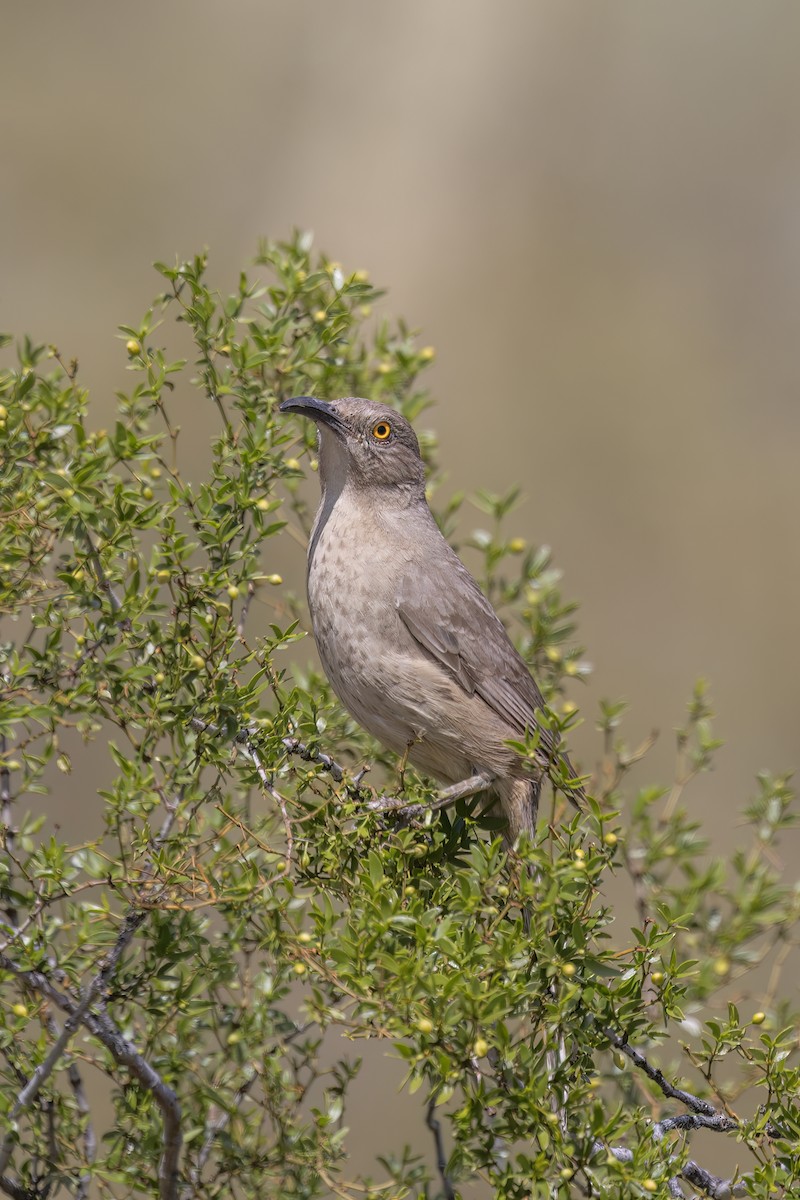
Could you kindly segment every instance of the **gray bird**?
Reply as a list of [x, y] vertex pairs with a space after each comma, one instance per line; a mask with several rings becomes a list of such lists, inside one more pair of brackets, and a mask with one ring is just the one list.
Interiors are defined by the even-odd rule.
[[[573, 771], [548, 730], [538, 724], [536, 712], [545, 708], [541, 692], [488, 600], [441, 533], [426, 501], [424, 470], [417, 438], [409, 422], [393, 408], [361, 398], [339, 399], [329, 403], [309, 396], [284, 400], [279, 409], [312, 419], [318, 426], [321, 499], [309, 543], [307, 587], [314, 636], [325, 673], [342, 704], [365, 729], [390, 750], [407, 758], [424, 774], [453, 785], [478, 774], [489, 776], [506, 820], [506, 837], [510, 844], [522, 833], [533, 834], [542, 779], [554, 758], [560, 758], [571, 777]], [[535, 767], [506, 744], [539, 730]]]

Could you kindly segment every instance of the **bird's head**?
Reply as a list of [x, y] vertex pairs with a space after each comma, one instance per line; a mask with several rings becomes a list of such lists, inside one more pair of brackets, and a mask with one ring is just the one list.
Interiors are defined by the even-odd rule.
[[323, 487], [349, 485], [354, 487], [375, 489], [394, 487], [418, 495], [424, 495], [424, 470], [417, 438], [411, 425], [400, 413], [388, 406], [361, 398], [343, 398], [328, 402], [312, 397], [297, 397], [281, 402], [280, 411], [295, 413], [315, 421], [318, 427], [320, 474]]

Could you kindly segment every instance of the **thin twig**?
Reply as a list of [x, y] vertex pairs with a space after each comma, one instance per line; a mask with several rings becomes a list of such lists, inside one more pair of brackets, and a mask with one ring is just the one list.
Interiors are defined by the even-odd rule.
[[[261, 761], [260, 755], [252, 739], [252, 731], [243, 729], [237, 732], [233, 739], [254, 765], [265, 793], [273, 798], [281, 811], [286, 835], [286, 857], [287, 867], [291, 864], [294, 844], [293, 830], [286, 800], [274, 786], [269, 774]], [[189, 724], [196, 732], [205, 732], [219, 736], [221, 731], [214, 723], [203, 721], [196, 717], [191, 717]]]
[[213, 1147], [215, 1141], [231, 1119], [232, 1111], [237, 1110], [242, 1101], [248, 1093], [258, 1077], [258, 1073], [254, 1071], [236, 1091], [229, 1110], [221, 1112], [217, 1118], [207, 1124], [205, 1141], [198, 1153], [196, 1163], [189, 1172], [189, 1178], [192, 1185], [192, 1194], [196, 1194], [200, 1184], [203, 1169]]

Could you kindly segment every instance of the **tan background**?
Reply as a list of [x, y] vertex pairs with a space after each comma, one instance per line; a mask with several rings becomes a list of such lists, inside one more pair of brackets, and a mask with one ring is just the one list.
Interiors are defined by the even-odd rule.
[[597, 697], [628, 697], [633, 738], [657, 726], [666, 733], [643, 778], [663, 777], [671, 762], [671, 734], [697, 674], [710, 677], [726, 746], [715, 774], [692, 794], [719, 850], [728, 852], [742, 835], [736, 819], [759, 767], [784, 770], [798, 763], [798, 613], [800, 609], [798, 335], [800, 304], [800, 9], [795, 4], [720, 0], [650, 4], [445, 0], [298, 2], [49, 3], [4, 6], [0, 118], [0, 328], [30, 333], [79, 358], [103, 425], [126, 378], [116, 323], [136, 321], [159, 285], [149, 263], [211, 247], [213, 275], [224, 290], [265, 234], [282, 237], [295, 225], [314, 230], [319, 247], [391, 289], [386, 309], [406, 316], [439, 351], [430, 379], [440, 404], [433, 414], [452, 487], [523, 485], [527, 499], [513, 532], [553, 545], [570, 594], [582, 599], [581, 629], [597, 671], [588, 692], [575, 691], [589, 718], [576, 743], [588, 759]]

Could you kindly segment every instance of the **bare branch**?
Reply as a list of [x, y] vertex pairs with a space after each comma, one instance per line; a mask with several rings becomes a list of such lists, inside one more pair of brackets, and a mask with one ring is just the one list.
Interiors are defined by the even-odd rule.
[[14, 1200], [35, 1200], [34, 1192], [27, 1189], [16, 1181], [9, 1178], [10, 1177], [0, 1175], [0, 1190], [10, 1197]]
[[435, 1116], [436, 1101], [433, 1095], [428, 1102], [426, 1114], [426, 1124], [433, 1134], [435, 1147], [437, 1168], [446, 1200], [456, 1200], [456, 1194], [447, 1172], [447, 1160], [445, 1154], [440, 1122]]
[[476, 774], [440, 792], [437, 798], [430, 803], [418, 803], [408, 804], [403, 797], [378, 797], [367, 802], [366, 806], [371, 812], [394, 812], [403, 817], [419, 817], [431, 812], [436, 812], [451, 806], [460, 800], [474, 796], [488, 789], [493, 783], [491, 776], [481, 774]]
[[736, 1181], [730, 1179], [724, 1180], [699, 1167], [693, 1160], [686, 1164], [682, 1172], [683, 1177], [695, 1187], [703, 1191], [713, 1200], [728, 1200], [732, 1197], [743, 1197], [749, 1195], [749, 1189], [747, 1180], [743, 1178]]
[[610, 1028], [605, 1028], [604, 1033], [613, 1046], [627, 1057], [655, 1083], [666, 1097], [677, 1100], [682, 1103], [693, 1112], [709, 1117], [716, 1117], [720, 1114], [710, 1103], [682, 1089], [676, 1087], [667, 1080], [659, 1068], [653, 1067], [642, 1053], [629, 1045], [627, 1037], [618, 1034]]
[[[81, 1074], [75, 1062], [71, 1061], [68, 1068], [68, 1077], [78, 1111], [86, 1121], [83, 1138], [85, 1156], [87, 1163], [91, 1164], [94, 1160], [96, 1152], [96, 1139], [91, 1118], [91, 1109], [85, 1091]], [[87, 1173], [81, 1177], [76, 1190], [76, 1200], [87, 1200], [89, 1193], [90, 1177]]]
[[306, 761], [319, 766], [331, 775], [335, 782], [340, 783], [345, 780], [345, 769], [328, 755], [309, 747], [298, 739], [291, 737], [286, 737], [281, 740], [288, 752]]
[[[101, 996], [108, 986], [122, 953], [145, 918], [146, 913], [130, 912], [112, 949], [107, 955], [79, 1004], [55, 987], [43, 972], [23, 970], [5, 954], [0, 953], [0, 967], [12, 973], [27, 987], [45, 996], [68, 1015], [64, 1029], [48, 1055], [19, 1096], [15, 1108], [19, 1112], [31, 1103], [42, 1084], [54, 1068], [75, 1028], [81, 1024], [103, 1044], [118, 1064], [126, 1067], [143, 1088], [151, 1092], [161, 1112], [163, 1124], [163, 1148], [159, 1171], [159, 1200], [178, 1200], [178, 1164], [182, 1142], [180, 1105], [175, 1093], [131, 1042], [121, 1032], [105, 1010]], [[9, 1133], [4, 1141], [0, 1156], [7, 1153], [8, 1158], [13, 1147], [13, 1134]], [[93, 1011], [91, 1005], [96, 1000], [100, 1011]]]

